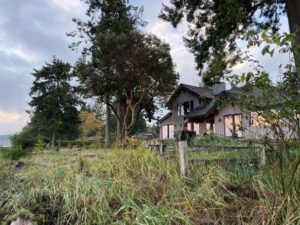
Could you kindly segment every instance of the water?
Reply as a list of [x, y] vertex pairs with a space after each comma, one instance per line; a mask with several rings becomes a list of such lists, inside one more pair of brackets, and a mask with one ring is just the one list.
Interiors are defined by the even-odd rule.
[[0, 135], [0, 147], [10, 147], [11, 145], [10, 139], [10, 135]]

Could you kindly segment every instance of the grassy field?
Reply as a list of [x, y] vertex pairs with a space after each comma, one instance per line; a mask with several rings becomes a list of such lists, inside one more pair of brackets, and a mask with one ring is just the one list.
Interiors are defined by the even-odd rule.
[[[19, 215], [32, 220], [39, 224], [150, 224], [201, 224], [205, 225], [216, 224], [300, 224], [299, 198], [290, 197], [296, 195], [300, 187], [299, 176], [297, 176], [289, 191], [283, 191], [280, 185], [281, 179], [278, 175], [277, 166], [273, 163], [261, 170], [251, 170], [247, 167], [230, 167], [221, 164], [195, 165], [190, 168], [191, 172], [190, 178], [183, 179], [179, 176], [178, 162], [176, 158], [168, 160], [161, 158], [158, 154], [150, 152], [143, 148], [135, 150], [100, 150], [76, 152], [69, 150], [62, 150], [58, 153], [48, 151], [33, 153], [19, 160], [25, 163], [25, 167], [15, 168], [15, 162], [0, 159], [0, 224], [8, 224]], [[293, 166], [291, 162], [285, 176], [287, 183], [293, 170]]]

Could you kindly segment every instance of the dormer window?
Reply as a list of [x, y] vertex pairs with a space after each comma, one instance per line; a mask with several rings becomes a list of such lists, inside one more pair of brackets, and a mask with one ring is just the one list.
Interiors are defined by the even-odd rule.
[[194, 110], [194, 102], [192, 101], [188, 101], [184, 102], [178, 105], [178, 116], [183, 116], [188, 114], [192, 111]]

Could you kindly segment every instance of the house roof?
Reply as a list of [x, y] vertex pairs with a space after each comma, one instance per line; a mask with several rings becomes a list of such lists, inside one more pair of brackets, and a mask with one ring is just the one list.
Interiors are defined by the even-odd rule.
[[[183, 89], [193, 95], [197, 96], [199, 98], [204, 98], [209, 99], [207, 104], [196, 107], [192, 112], [185, 116], [185, 119], [203, 119], [208, 117], [216, 108], [216, 99], [221, 99], [224, 97], [234, 100], [240, 99], [241, 97], [244, 98], [243, 91], [246, 87], [233, 87], [232, 89], [223, 91], [217, 95], [213, 95], [211, 88], [204, 87], [200, 87], [184, 84], [180, 84], [178, 88], [174, 92], [168, 101], [167, 106], [171, 106], [173, 102], [178, 96]], [[248, 97], [254, 97], [258, 99], [263, 99], [262, 90], [258, 88], [254, 88], [245, 95]], [[170, 112], [164, 116], [159, 122], [162, 122], [169, 118], [173, 114]]]
[[167, 119], [172, 116], [172, 113], [170, 112], [168, 113], [159, 120], [159, 123], [161, 123]]
[[212, 90], [211, 89], [206, 87], [194, 86], [186, 84], [181, 83], [178, 87], [173, 93], [169, 99], [167, 103], [167, 107], [168, 106], [172, 105], [172, 103], [178, 96], [182, 90], [189, 92], [191, 94], [197, 96], [195, 97], [213, 98]]
[[215, 108], [215, 101], [213, 100], [212, 99], [209, 103], [202, 106], [200, 106], [196, 108], [190, 113], [186, 116], [184, 117], [187, 118], [191, 119], [194, 118], [206, 118]]

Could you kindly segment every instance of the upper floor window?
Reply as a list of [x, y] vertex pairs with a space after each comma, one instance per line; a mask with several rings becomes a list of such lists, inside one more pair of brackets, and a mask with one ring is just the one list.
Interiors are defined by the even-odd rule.
[[178, 105], [178, 109], [177, 110], [178, 112], [178, 116], [183, 116], [188, 114], [194, 110], [194, 102], [192, 101], [188, 101], [184, 102]]

